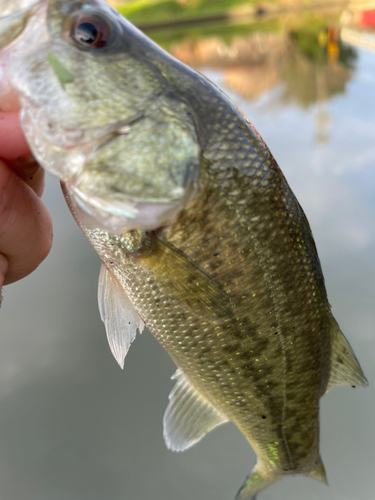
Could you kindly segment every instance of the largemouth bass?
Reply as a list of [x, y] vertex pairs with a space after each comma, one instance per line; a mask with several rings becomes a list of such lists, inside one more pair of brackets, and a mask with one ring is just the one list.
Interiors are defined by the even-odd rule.
[[355, 356], [331, 312], [318, 255], [308, 221], [272, 155], [250, 122], [216, 86], [163, 51], [102, 0], [1, 1], [0, 5], [1, 93], [16, 91], [20, 99], [24, 131], [35, 156], [41, 165], [60, 179], [71, 213], [103, 262], [99, 282], [99, 305], [112, 351], [121, 366], [137, 331], [146, 325], [176, 363], [175, 385], [164, 418], [164, 438], [169, 449], [181, 451], [190, 447], [217, 425], [232, 420], [257, 453], [257, 464], [236, 496], [237, 500], [254, 500], [259, 491], [289, 474], [302, 474], [325, 483], [326, 477], [319, 451], [319, 400], [331, 387], [348, 384], [366, 386], [367, 382]]

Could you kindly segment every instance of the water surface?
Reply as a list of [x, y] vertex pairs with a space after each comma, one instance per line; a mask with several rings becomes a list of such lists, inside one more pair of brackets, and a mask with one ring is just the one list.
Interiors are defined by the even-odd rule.
[[[110, 354], [97, 308], [96, 294], [99, 259], [74, 223], [65, 205], [57, 180], [48, 177], [44, 201], [53, 215], [55, 240], [51, 254], [32, 276], [6, 288], [1, 314], [0, 357], [0, 500], [192, 500], [231, 500], [254, 464], [255, 454], [233, 424], [223, 425], [190, 450], [178, 455], [166, 450], [162, 436], [162, 416], [173, 384], [169, 379], [175, 368], [168, 356], [147, 331], [132, 344], [122, 373]], [[303, 207], [311, 224], [318, 249], [334, 314], [353, 347], [370, 382], [370, 389], [337, 388], [322, 399], [321, 421], [322, 425], [321, 449], [330, 484], [329, 488], [302, 477], [286, 479], [263, 492], [261, 500], [373, 500], [375, 488], [375, 363], [375, 109], [374, 105], [375, 54], [368, 50], [342, 45], [332, 61], [327, 51], [309, 58], [294, 38], [292, 49], [279, 46], [277, 57], [271, 37], [268, 42], [269, 61], [253, 64], [247, 59], [226, 62], [214, 60], [191, 61], [227, 93], [256, 127], [267, 143]], [[187, 52], [186, 41], [180, 39], [173, 49]], [[251, 34], [241, 33], [242, 39], [254, 44]], [[268, 84], [263, 86], [256, 83], [257, 77]], [[348, 56], [342, 61], [343, 50]]]

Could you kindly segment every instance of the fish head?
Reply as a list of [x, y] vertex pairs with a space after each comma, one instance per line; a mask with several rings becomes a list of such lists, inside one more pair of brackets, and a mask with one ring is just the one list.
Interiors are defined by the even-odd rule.
[[194, 122], [188, 107], [169, 86], [167, 74], [152, 62], [162, 51], [103, 0], [52, 0], [48, 1], [16, 0], [1, 0], [0, 5], [0, 57], [1, 77], [0, 94], [15, 88], [19, 98], [22, 110], [21, 117], [25, 134], [34, 155], [41, 165], [63, 182], [79, 219], [89, 229], [99, 228], [114, 233], [135, 229], [153, 230], [175, 217], [194, 196], [199, 173], [200, 151]]

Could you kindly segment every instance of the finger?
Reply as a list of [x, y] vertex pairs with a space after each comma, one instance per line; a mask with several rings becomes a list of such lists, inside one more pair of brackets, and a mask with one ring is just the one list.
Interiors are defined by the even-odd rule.
[[7, 92], [2, 87], [2, 94], [0, 94], [0, 110], [9, 112], [10, 111], [18, 111], [21, 109], [18, 92], [14, 89], [10, 88]]
[[7, 162], [21, 179], [28, 184], [40, 197], [44, 189], [44, 172], [31, 154], [28, 146], [25, 140], [20, 121], [19, 114], [10, 112], [4, 113], [0, 111], [0, 157], [7, 159]]
[[31, 154], [14, 160], [7, 160], [7, 164], [9, 165], [19, 178], [20, 178], [35, 191], [38, 196], [41, 197], [43, 193], [45, 185], [45, 174], [43, 168], [42, 169]]
[[[8, 268], [8, 264], [7, 260], [4, 256], [0, 254], [0, 291], [1, 293], [1, 289], [4, 283], [5, 276], [7, 272]], [[1, 294], [0, 296], [0, 306], [1, 304]]]
[[8, 284], [23, 278], [35, 270], [48, 254], [52, 243], [52, 226], [50, 217], [47, 210], [34, 191], [21, 180], [7, 165], [0, 161], [0, 253], [6, 258], [8, 265], [5, 277], [4, 284]]
[[4, 112], [0, 111], [0, 157], [10, 161], [30, 154], [30, 150], [23, 133], [21, 126], [19, 112]]

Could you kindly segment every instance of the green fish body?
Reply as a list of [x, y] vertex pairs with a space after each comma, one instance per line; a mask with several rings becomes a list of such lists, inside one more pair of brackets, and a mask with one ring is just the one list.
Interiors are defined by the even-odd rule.
[[[65, 196], [75, 219], [103, 262], [99, 286], [99, 306], [113, 353], [121, 366], [137, 331], [146, 325], [177, 365], [176, 380], [164, 418], [164, 438], [169, 449], [181, 451], [190, 447], [217, 425], [232, 420], [257, 453], [257, 465], [236, 496], [237, 500], [253, 500], [258, 492], [288, 474], [303, 474], [325, 483], [325, 473], [319, 452], [319, 399], [332, 387], [346, 384], [367, 386], [366, 380], [352, 350], [331, 313], [316, 247], [305, 215], [278, 166], [259, 134], [229, 99], [209, 81], [165, 53], [100, 0], [84, 1], [44, 1], [40, 11], [26, 14], [35, 21], [39, 14], [45, 35], [44, 46], [25, 49], [23, 58], [11, 47], [29, 47], [27, 29], [3, 51], [12, 62], [6, 74], [22, 98], [24, 130], [37, 159], [62, 180]], [[98, 46], [93, 27], [104, 33]], [[41, 79], [49, 83], [42, 94], [38, 89]], [[35, 109], [42, 110], [36, 119]]]

